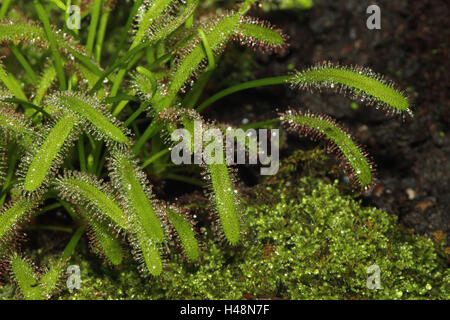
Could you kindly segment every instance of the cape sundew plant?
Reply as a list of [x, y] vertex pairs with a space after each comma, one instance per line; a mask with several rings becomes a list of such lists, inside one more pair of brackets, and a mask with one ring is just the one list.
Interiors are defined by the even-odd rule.
[[[228, 165], [201, 161], [193, 172], [183, 172], [169, 160], [172, 143], [169, 138], [176, 128], [184, 128], [194, 134], [196, 121], [206, 128], [223, 127], [202, 119], [204, 110], [218, 100], [229, 94], [253, 87], [286, 83], [293, 89], [330, 89], [386, 111], [387, 114], [411, 114], [407, 97], [389, 81], [367, 69], [328, 62], [285, 76], [257, 80], [231, 87], [210, 97], [204, 97], [204, 91], [227, 44], [233, 41], [264, 52], [283, 52], [287, 47], [287, 36], [269, 24], [246, 15], [256, 1], [248, 0], [237, 3], [235, 9], [219, 15], [198, 10], [199, 0], [142, 0], [128, 1], [131, 8], [126, 25], [114, 30], [114, 38], [109, 31], [116, 1], [96, 0], [84, 1], [81, 13], [81, 29], [69, 29], [65, 21], [70, 18], [67, 6], [80, 1], [34, 0], [28, 2], [29, 18], [14, 5], [14, 1], [3, 1], [0, 13], [0, 39], [4, 56], [0, 64], [0, 177], [2, 184], [0, 199], [2, 206], [0, 214], [0, 280], [9, 277], [15, 280], [22, 296], [27, 299], [50, 298], [61, 286], [66, 265], [80, 238], [86, 235], [91, 244], [91, 249], [113, 267], [124, 263], [127, 247], [139, 263], [143, 276], [158, 277], [164, 275], [164, 261], [171, 251], [180, 252], [191, 263], [201, 263], [201, 244], [194, 216], [187, 207], [157, 199], [152, 185], [155, 181], [172, 180], [203, 186], [210, 200], [210, 212], [217, 224], [216, 237], [225, 244], [237, 245], [244, 229], [235, 170]], [[327, 116], [294, 108], [269, 121], [271, 125], [285, 125], [289, 130], [329, 141], [329, 151], [336, 151], [355, 186], [361, 191], [369, 190], [374, 184], [373, 166], [367, 154], [343, 127]], [[37, 216], [62, 208], [73, 221], [72, 238], [58, 259], [47, 266], [36, 267], [24, 253], [27, 224]], [[207, 147], [193, 142], [190, 147], [192, 154]], [[113, 41], [114, 53], [105, 54], [109, 41]], [[255, 123], [244, 128], [261, 128], [265, 123]], [[44, 226], [51, 230], [59, 230], [54, 226]]]

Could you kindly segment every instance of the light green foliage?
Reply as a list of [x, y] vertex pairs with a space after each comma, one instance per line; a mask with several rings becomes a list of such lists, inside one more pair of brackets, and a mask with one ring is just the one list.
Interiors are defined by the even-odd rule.
[[138, 28], [131, 48], [135, 47], [141, 43], [144, 39], [146, 33], [157, 19], [161, 17], [166, 8], [170, 6], [173, 2], [177, 2], [177, 0], [162, 0], [158, 1], [146, 1], [143, 5], [139, 10], [138, 17]]
[[210, 164], [208, 167], [208, 171], [210, 175], [212, 188], [214, 195], [213, 195], [216, 208], [219, 215], [222, 228], [227, 239], [231, 244], [235, 244], [239, 241], [240, 233], [240, 226], [235, 191], [231, 181], [229, 169], [226, 164]]
[[40, 27], [35, 24], [31, 23], [20, 23], [17, 21], [13, 21], [3, 20], [0, 24], [0, 41], [14, 41], [21, 40], [35, 42], [40, 42], [41, 44], [46, 41], [44, 30]]
[[71, 172], [67, 172], [64, 176], [56, 179], [56, 188], [60, 193], [61, 197], [74, 204], [86, 208], [94, 208], [96, 216], [97, 215], [108, 217], [123, 229], [128, 229], [128, 221], [126, 215], [116, 202], [115, 198], [105, 185], [97, 181], [92, 177], [85, 174]]
[[30, 300], [39, 300], [44, 298], [41, 289], [38, 285], [38, 280], [35, 274], [33, 269], [28, 262], [21, 257], [16, 255], [11, 258], [10, 262], [12, 271], [16, 280], [25, 299]]
[[27, 99], [20, 85], [20, 84], [14, 76], [5, 71], [3, 64], [0, 63], [0, 80], [6, 87], [9, 91], [10, 93], [23, 100], [27, 100]]
[[349, 134], [339, 127], [333, 120], [326, 116], [315, 115], [310, 113], [298, 113], [290, 111], [281, 116], [281, 120], [285, 122], [289, 127], [297, 130], [298, 127], [304, 130], [322, 135], [331, 141], [332, 146], [336, 146], [339, 149], [345, 160], [350, 166], [353, 174], [362, 188], [370, 188], [373, 184], [372, 168], [367, 158], [357, 145], [354, 143]]
[[123, 249], [120, 240], [118, 239], [117, 232], [114, 232], [107, 222], [92, 216], [81, 210], [80, 210], [83, 217], [87, 220], [89, 225], [91, 229], [91, 233], [92, 241], [91, 239], [92, 246], [94, 250], [98, 255], [103, 256], [113, 265], [120, 265], [123, 260]]
[[125, 203], [130, 216], [133, 221], [133, 225], [136, 251], [138, 260], [142, 259], [150, 274], [156, 276], [160, 274], [162, 270], [162, 262], [157, 247], [161, 245], [165, 240], [165, 235], [158, 216], [155, 210], [158, 210], [156, 201], [152, 199], [151, 191], [144, 175], [137, 166], [130, 155], [120, 151], [116, 150], [110, 159], [113, 179], [115, 185], [120, 191], [121, 196]]
[[200, 256], [200, 252], [198, 242], [193, 231], [190, 223], [178, 212], [173, 208], [167, 208], [167, 215], [175, 230], [181, 242], [183, 248], [186, 255], [189, 260], [193, 261], [197, 260]]
[[60, 161], [57, 156], [61, 157], [61, 153], [64, 152], [63, 146], [70, 141], [69, 137], [79, 121], [78, 117], [72, 113], [68, 112], [63, 115], [50, 131], [42, 143], [33, 154], [33, 157], [28, 167], [24, 183], [24, 187], [25, 191], [32, 192], [37, 190], [43, 183], [53, 165]]
[[149, 70], [150, 74], [137, 73], [133, 75], [132, 84], [133, 87], [143, 99], [148, 100], [150, 100], [156, 92], [157, 88], [157, 83], [156, 79], [150, 71]]
[[143, 175], [130, 158], [131, 156], [116, 150], [113, 155], [113, 159], [111, 160], [114, 173], [115, 185], [120, 191], [124, 199], [127, 203], [127, 207], [131, 214], [141, 224], [143, 229], [147, 234], [155, 243], [160, 244], [164, 242], [165, 236], [159, 220], [153, 207], [151, 196], [151, 191], [147, 185]]
[[216, 144], [215, 137], [211, 137], [212, 141], [203, 140], [203, 145], [197, 145], [194, 137], [197, 130], [201, 130], [196, 126], [200, 125], [203, 130], [213, 129], [213, 127], [207, 125], [202, 117], [194, 110], [168, 108], [162, 115], [163, 119], [168, 119], [172, 125], [178, 124], [182, 124], [185, 130], [189, 132], [191, 139], [187, 149], [192, 153], [201, 151], [201, 154], [206, 154], [206, 160], [204, 157], [202, 163], [206, 168], [212, 193], [211, 194], [213, 205], [219, 216], [221, 226], [226, 238], [231, 244], [235, 244], [239, 241], [240, 233], [240, 223], [238, 215], [239, 209], [237, 198], [238, 189], [235, 189], [230, 170], [226, 163], [223, 147], [224, 146], [220, 145], [220, 154], [215, 154], [216, 150], [213, 155], [206, 151], [209, 144]]
[[136, 221], [134, 227], [136, 231], [135, 235], [137, 239], [136, 243], [134, 243], [136, 250], [143, 260], [141, 271], [144, 275], [148, 272], [153, 276], [159, 276], [161, 273], [163, 268], [162, 263], [161, 256], [159, 252], [156, 244], [152, 237], [142, 230], [138, 221]]
[[47, 91], [50, 87], [56, 78], [56, 71], [53, 65], [49, 65], [44, 71], [39, 81], [39, 83], [36, 89], [36, 94], [32, 102], [38, 105], [39, 105], [44, 97]]
[[240, 33], [243, 38], [248, 38], [255, 42], [250, 44], [258, 46], [262, 44], [269, 47], [281, 47], [285, 45], [285, 40], [282, 34], [265, 26], [261, 25], [256, 21], [249, 20], [246, 22], [241, 23], [240, 28]]
[[264, 2], [262, 6], [263, 10], [268, 10], [266, 11], [278, 9], [285, 10], [290, 10], [294, 9], [301, 10], [306, 10], [312, 8], [315, 2], [314, 0], [269, 0]]
[[39, 279], [32, 267], [26, 260], [18, 255], [13, 255], [10, 260], [11, 268], [13, 274], [19, 286], [21, 293], [26, 300], [43, 300], [49, 297], [58, 285], [58, 281], [62, 274], [63, 268], [63, 263], [59, 261], [54, 263], [46, 273]]
[[[301, 158], [305, 163], [297, 163], [291, 157], [280, 170], [281, 180], [273, 177], [268, 184], [262, 185], [251, 191], [246, 211], [249, 232], [240, 246], [226, 249], [210, 233], [201, 264], [187, 269], [179, 258], [170, 259], [165, 269], [165, 280], [149, 286], [138, 277], [132, 268], [104, 278], [105, 269], [93, 277], [87, 263], [83, 261], [86, 284], [77, 294], [61, 297], [65, 299], [91, 299], [99, 295], [105, 299], [263, 299], [273, 297], [291, 299], [450, 299], [450, 272], [445, 260], [431, 240], [399, 228], [395, 217], [375, 208], [365, 207], [340, 191], [337, 185], [324, 182], [326, 174], [315, 170], [322, 167], [325, 159], [322, 152], [297, 153], [295, 159]], [[368, 277], [367, 268], [375, 264], [381, 268], [381, 290], [367, 289], [366, 282]], [[298, 165], [319, 177], [299, 177], [295, 173]]]
[[[17, 41], [22, 41], [30, 43], [32, 45], [37, 45], [41, 47], [48, 48], [50, 47], [50, 43], [43, 28], [36, 23], [31, 21], [24, 22], [21, 20], [15, 19], [11, 20], [5, 19], [0, 22], [0, 41], [4, 42]], [[84, 62], [87, 62], [83, 58], [84, 54], [82, 50], [78, 47], [73, 39], [59, 31], [53, 30], [54, 38], [57, 46], [64, 51], [65, 54], [69, 57], [76, 57]]]
[[21, 220], [32, 212], [34, 207], [37, 206], [35, 202], [24, 199], [19, 199], [11, 204], [9, 207], [5, 207], [0, 214], [0, 243], [5, 240], [5, 236], [12, 230], [16, 229], [18, 224]]
[[[270, 204], [247, 202], [248, 229], [241, 225], [242, 210], [234, 172], [228, 165], [204, 159], [199, 166], [175, 166], [170, 159], [169, 134], [178, 128], [185, 128], [194, 136], [196, 119], [205, 128], [213, 128], [199, 113], [230, 93], [262, 86], [289, 83], [304, 88], [328, 87], [342, 89], [356, 98], [385, 108], [390, 113], [410, 113], [410, 106], [405, 96], [382, 78], [364, 69], [335, 66], [330, 63], [292, 75], [260, 79], [227, 88], [208, 99], [205, 89], [222, 67], [219, 56], [229, 42], [235, 40], [254, 49], [284, 51], [287, 37], [269, 24], [245, 15], [258, 1], [246, 0], [223, 14], [207, 14], [206, 5], [198, 0], [135, 0], [128, 13], [129, 2], [117, 1], [113, 3], [100, 0], [88, 1], [80, 30], [58, 31], [51, 23], [61, 25], [68, 16], [64, 9], [72, 2], [32, 0], [9, 11], [9, 0], [0, 11], [0, 41], [10, 48], [12, 60], [1, 65], [0, 148], [0, 179], [2, 183], [0, 220], [1, 256], [10, 257], [12, 272], [25, 299], [49, 298], [59, 285], [63, 264], [70, 258], [86, 228], [93, 251], [114, 265], [129, 268], [124, 239], [129, 241], [142, 274], [152, 275], [142, 290], [126, 289], [131, 297], [143, 297], [150, 291], [152, 297], [183, 298], [242, 298], [243, 294], [279, 294], [293, 298], [324, 297], [393, 297], [392, 283], [405, 295], [444, 296], [436, 283], [438, 267], [431, 246], [421, 240], [405, 240], [384, 213], [364, 208], [338, 192], [334, 186], [307, 180], [291, 181], [296, 186], [294, 198], [282, 192], [288, 186], [280, 185], [274, 190], [257, 189]], [[64, 209], [72, 224], [68, 226], [42, 225], [39, 219], [30, 229], [65, 232], [78, 228], [58, 261], [41, 277], [34, 273], [34, 268], [16, 253], [17, 247], [8, 245], [16, 240], [16, 231], [42, 201], [46, 204], [37, 214]], [[353, 174], [364, 189], [374, 182], [368, 159], [348, 135], [330, 120], [305, 114], [295, 114], [284, 120], [326, 136], [338, 148], [353, 170]], [[155, 197], [161, 194], [172, 197], [167, 191], [168, 179], [202, 187], [201, 173], [209, 185], [210, 206], [198, 204], [204, 200], [196, 194], [188, 207], [202, 212], [201, 229], [196, 229], [191, 218], [198, 214], [181, 207], [188, 194], [169, 205]], [[387, 276], [387, 290], [367, 293], [360, 282], [365, 265], [375, 259]], [[394, 275], [408, 279], [409, 271], [423, 280], [410, 280], [407, 288], [388, 277]], [[209, 151], [211, 144], [191, 140], [188, 151]], [[117, 14], [112, 10], [123, 10], [128, 16], [125, 26], [109, 20]], [[196, 231], [208, 242], [207, 257], [202, 257]], [[177, 257], [169, 250], [176, 242], [171, 238], [178, 238], [184, 257]], [[276, 128], [282, 121], [275, 119], [256, 124], [248, 124], [249, 128], [265, 124]], [[88, 295], [98, 284], [83, 285], [81, 295]], [[224, 159], [222, 144], [211, 157]], [[218, 234], [216, 222], [220, 224], [227, 246]], [[31, 23], [27, 16], [37, 15], [41, 23]], [[121, 273], [130, 283], [137, 286], [137, 280]], [[402, 261], [402, 268], [388, 264], [392, 261]], [[133, 27], [133, 43], [126, 42]], [[382, 248], [389, 258], [384, 259], [377, 248]], [[201, 2], [203, 10], [195, 11]]]
[[11, 108], [7, 107], [0, 107], [0, 132], [4, 137], [13, 139], [13, 140], [21, 145], [26, 149], [29, 149], [33, 147], [34, 140], [38, 137], [38, 135], [33, 128], [29, 120], [28, 120], [20, 113], [14, 112]]
[[[198, 69], [201, 62], [206, 58], [206, 54], [203, 49], [201, 43], [197, 43], [186, 56], [184, 56], [179, 64], [175, 73], [171, 77], [170, 85], [168, 90], [168, 94], [164, 99], [160, 106], [157, 105], [157, 111], [161, 111], [170, 105], [170, 104], [184, 84], [193, 74]], [[235, 32], [239, 26], [241, 17], [239, 14], [234, 13], [223, 17], [212, 26], [209, 30], [205, 30], [206, 37], [212, 50], [218, 50]], [[195, 44], [199, 41], [193, 40]]]
[[165, 38], [173, 32], [185, 22], [195, 11], [199, 3], [199, 0], [195, 0], [191, 1], [188, 1], [187, 5], [182, 12], [178, 15], [173, 16], [171, 15], [167, 18], [164, 14], [157, 23], [152, 25], [152, 29], [146, 30], [146, 40], [150, 43], [155, 43], [160, 40]]
[[47, 104], [51, 106], [59, 106], [63, 108], [66, 108], [76, 113], [91, 124], [92, 129], [97, 131], [99, 136], [120, 143], [128, 143], [129, 139], [117, 124], [116, 120], [112, 118], [101, 104], [90, 97], [82, 95], [81, 93], [61, 92], [59, 94], [55, 94], [49, 98]]

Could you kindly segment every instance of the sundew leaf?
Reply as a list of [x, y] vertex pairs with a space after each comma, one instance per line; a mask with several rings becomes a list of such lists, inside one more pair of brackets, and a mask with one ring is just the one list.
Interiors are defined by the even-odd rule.
[[194, 233], [193, 228], [191, 224], [188, 219], [181, 214], [175, 207], [170, 206], [166, 208], [166, 213], [177, 234], [187, 258], [191, 261], [194, 261], [198, 259], [200, 255], [199, 245]]
[[[240, 235], [240, 223], [238, 213], [239, 211], [237, 195], [237, 191], [234, 185], [231, 172], [225, 161], [225, 156], [223, 146], [216, 159], [210, 159], [210, 155], [205, 150], [210, 141], [203, 140], [203, 145], [198, 145], [194, 140], [194, 133], [199, 130], [204, 130], [213, 129], [211, 125], [206, 124], [202, 117], [194, 110], [177, 108], [168, 108], [159, 115], [175, 127], [180, 125], [191, 134], [191, 142], [188, 147], [191, 152], [200, 152], [200, 154], [207, 154], [206, 158], [202, 156], [201, 164], [206, 168], [208, 180], [211, 182], [211, 198], [218, 215], [225, 237], [231, 244], [235, 244], [239, 241]], [[216, 161], [220, 158], [223, 161]], [[194, 123], [197, 122], [197, 127]]]
[[156, 202], [152, 197], [151, 191], [146, 176], [138, 167], [131, 154], [116, 149], [112, 154], [110, 161], [111, 176], [114, 182], [115, 187], [119, 190], [122, 198], [126, 202], [126, 207], [129, 212], [140, 224], [145, 233], [150, 237], [155, 244], [162, 244], [165, 239], [165, 234], [156, 211]]
[[221, 164], [211, 164], [207, 165], [207, 169], [210, 176], [214, 202], [220, 219], [220, 222], [226, 238], [233, 245], [239, 241], [240, 235], [240, 224], [238, 214], [238, 208], [236, 196], [229, 170], [229, 169], [225, 163]]
[[137, 17], [137, 23], [138, 27], [131, 48], [133, 48], [140, 44], [145, 38], [148, 31], [155, 22], [162, 16], [163, 16], [166, 9], [178, 1], [176, 0], [166, 0], [152, 1], [146, 0], [139, 9]]
[[32, 126], [30, 119], [25, 118], [23, 114], [14, 111], [10, 108], [6, 107], [0, 107], [0, 132], [7, 140], [11, 139], [18, 143], [19, 145], [23, 146], [25, 150], [29, 150], [33, 148], [35, 143], [41, 136], [39, 132], [35, 131]]
[[134, 238], [131, 243], [134, 247], [134, 256], [141, 265], [141, 269], [140, 271], [144, 274], [149, 273], [153, 276], [159, 276], [162, 272], [163, 267], [162, 262], [161, 256], [158, 250], [157, 246], [153, 240], [142, 228], [139, 221], [135, 221], [134, 226]]
[[189, 1], [179, 14], [175, 14], [161, 15], [159, 19], [157, 19], [156, 23], [153, 23], [149, 29], [145, 31], [145, 41], [150, 43], [155, 43], [160, 40], [164, 39], [168, 36], [183, 24], [195, 11], [199, 3], [199, 0], [192, 0], [194, 1]]
[[3, 19], [0, 23], [0, 42], [15, 41], [26, 41], [32, 44], [37, 43], [43, 45], [47, 43], [45, 33], [43, 29], [35, 23], [29, 22], [25, 23], [7, 19]]
[[10, 258], [10, 265], [12, 274], [15, 280], [19, 286], [21, 292], [23, 296], [26, 300], [42, 300], [45, 298], [43, 294], [42, 289], [38, 284], [38, 279], [31, 265], [23, 258], [16, 254]]
[[157, 82], [155, 77], [150, 72], [151, 76], [150, 76], [146, 74], [138, 73], [136, 73], [132, 75], [131, 86], [141, 98], [145, 101], [150, 100], [156, 92], [157, 88]]
[[94, 252], [98, 254], [101, 257], [103, 257], [113, 265], [120, 265], [123, 260], [123, 251], [120, 240], [117, 237], [117, 235], [108, 224], [108, 222], [103, 220], [98, 219], [92, 216], [82, 209], [79, 209], [81, 214], [87, 222], [89, 226], [89, 232], [88, 232], [91, 243], [91, 246]]
[[[36, 45], [49, 50], [50, 45], [45, 32], [41, 25], [29, 20], [26, 21], [14, 19], [15, 20], [3, 19], [0, 23], [0, 42], [7, 42], [11, 41], [16, 42], [25, 42], [31, 45]], [[92, 61], [85, 55], [84, 48], [77, 43], [74, 39], [67, 34], [55, 29], [54, 28], [53, 32], [58, 48], [60, 48], [68, 60], [72, 61], [76, 58], [93, 72], [96, 72], [98, 76], [102, 74], [100, 67], [97, 63]]]
[[[28, 199], [19, 199], [3, 207], [0, 216], [0, 249], [4, 246], [10, 241], [12, 236], [24, 220], [28, 219], [28, 218], [34, 211], [37, 205], [37, 201], [31, 201]], [[0, 252], [0, 257], [2, 254]]]
[[124, 128], [122, 126], [100, 102], [89, 96], [84, 95], [80, 93], [70, 92], [59, 92], [51, 96], [46, 103], [48, 106], [55, 106], [73, 111], [88, 122], [90, 131], [94, 133], [100, 138], [109, 142], [114, 142], [122, 144], [126, 144], [130, 143]]
[[63, 273], [66, 264], [69, 258], [73, 253], [84, 231], [84, 227], [79, 227], [65, 248], [60, 258], [52, 262], [46, 273], [41, 277], [33, 271], [34, 265], [15, 253], [11, 255], [9, 260], [12, 274], [18, 284], [22, 294], [28, 300], [38, 300], [49, 299], [58, 287], [60, 283], [59, 281]]
[[[38, 45], [47, 49], [49, 48], [49, 43], [44, 30], [42, 26], [35, 22], [30, 20], [25, 21], [21, 20], [16, 20], [4, 19], [0, 21], [0, 42], [7, 42], [11, 41], [16, 42], [26, 42], [32, 45]], [[74, 58], [80, 58], [83, 56], [87, 58], [84, 54], [84, 49], [72, 38], [67, 34], [64, 33], [59, 30], [53, 30], [54, 36], [59, 48], [61, 48], [64, 52], [71, 60]], [[84, 58], [82, 62], [85, 62]]]
[[48, 300], [57, 287], [62, 274], [63, 274], [65, 264], [64, 261], [58, 260], [52, 264], [47, 272], [43, 275], [39, 281], [39, 285], [42, 291], [43, 296]]
[[286, 45], [286, 36], [281, 31], [276, 29], [266, 22], [265, 21], [261, 22], [255, 18], [243, 17], [239, 29], [238, 34], [238, 38], [243, 45], [247, 45], [255, 49], [261, 49], [265, 51], [280, 50], [284, 49]]
[[412, 115], [408, 98], [401, 92], [397, 89], [394, 83], [386, 81], [383, 76], [379, 75], [368, 69], [350, 66], [340, 66], [329, 62], [320, 64], [300, 72], [296, 73], [290, 82], [295, 86], [303, 89], [326, 88], [336, 89], [340, 92], [349, 92], [354, 98], [383, 109], [389, 113], [402, 114], [408, 113]]
[[[155, 106], [158, 112], [160, 112], [171, 105], [171, 103], [185, 83], [201, 66], [202, 61], [207, 58], [201, 42], [197, 37], [185, 49], [186, 53], [183, 56], [178, 64], [176, 71], [171, 75], [170, 84], [167, 90], [167, 95], [163, 97], [160, 103], [156, 103]], [[234, 35], [240, 24], [241, 20], [241, 16], [237, 13], [234, 13], [220, 17], [216, 23], [211, 23], [211, 27], [204, 31], [210, 47], [213, 51], [219, 51], [228, 40]]]
[[59, 196], [69, 202], [86, 210], [91, 210], [91, 214], [95, 216], [99, 219], [106, 216], [121, 228], [126, 230], [129, 229], [129, 224], [127, 216], [123, 210], [119, 206], [116, 201], [116, 196], [112, 193], [111, 188], [107, 185], [98, 181], [93, 177], [84, 173], [72, 171], [66, 171], [64, 175], [57, 178], [54, 184], [57, 191], [59, 191]]
[[351, 171], [351, 178], [354, 178], [361, 188], [365, 190], [369, 189], [374, 185], [373, 170], [370, 160], [368, 160], [367, 155], [353, 140], [349, 134], [337, 124], [334, 120], [327, 116], [317, 115], [308, 112], [302, 113], [290, 111], [281, 115], [280, 120], [284, 122], [292, 131], [300, 131], [300, 134], [308, 134], [316, 138], [326, 137], [330, 142], [330, 150], [338, 150], [345, 164], [349, 164], [345, 167]]
[[66, 150], [70, 146], [77, 135], [77, 126], [80, 122], [80, 118], [71, 112], [65, 112], [56, 123], [49, 131], [39, 146], [25, 158], [23, 165], [26, 173], [24, 178], [23, 187], [26, 192], [33, 192], [41, 187], [49, 176], [63, 160]]

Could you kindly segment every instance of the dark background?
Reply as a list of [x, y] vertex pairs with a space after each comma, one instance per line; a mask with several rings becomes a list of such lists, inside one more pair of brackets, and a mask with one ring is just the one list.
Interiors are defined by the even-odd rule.
[[[291, 90], [286, 86], [275, 86], [249, 90], [231, 96], [213, 105], [207, 113], [210, 118], [238, 125], [244, 118], [252, 122], [276, 117], [276, 107], [282, 112], [289, 106], [328, 114], [336, 118], [353, 132], [356, 139], [366, 147], [377, 165], [378, 184], [371, 194], [363, 196], [364, 203], [378, 207], [398, 216], [401, 223], [421, 234], [449, 237], [450, 225], [450, 142], [448, 129], [450, 120], [449, 87], [449, 2], [436, 0], [414, 1], [399, 0], [391, 1], [354, 1], [318, 0], [310, 10], [268, 11], [253, 9], [252, 14], [268, 20], [289, 35], [290, 48], [283, 55], [268, 55], [256, 53], [257, 64], [248, 67], [240, 60], [226, 58], [233, 53], [227, 53], [222, 64], [229, 81], [242, 82], [246, 67], [252, 70], [249, 80], [286, 74], [292, 65], [299, 70], [325, 60], [368, 67], [392, 80], [407, 93], [413, 106], [414, 118], [386, 117], [383, 112], [361, 104], [357, 110], [350, 108], [351, 100], [329, 92], [310, 94], [304, 91]], [[366, 26], [366, 8], [371, 4], [377, 4], [381, 9], [381, 30], [369, 30]], [[210, 83], [206, 97], [223, 88], [219, 83]], [[299, 146], [309, 144], [305, 139]]]

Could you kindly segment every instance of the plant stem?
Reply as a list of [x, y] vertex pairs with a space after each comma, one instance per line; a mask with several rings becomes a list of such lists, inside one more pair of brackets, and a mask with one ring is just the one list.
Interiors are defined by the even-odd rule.
[[95, 37], [96, 37], [97, 27], [99, 19], [102, 2], [102, 0], [94, 0], [94, 4], [92, 6], [91, 16], [91, 20], [88, 33], [88, 37], [86, 47], [86, 56], [91, 57], [93, 49]]
[[34, 84], [38, 81], [38, 77], [29, 63], [23, 55], [18, 47], [13, 43], [12, 42], [9, 46], [9, 47], [11, 51], [25, 70], [26, 72], [30, 77]]
[[75, 233], [72, 237], [68, 244], [64, 250], [62, 255], [62, 259], [63, 261], [69, 258], [73, 253], [79, 241], [85, 230], [85, 228], [86, 227], [82, 226], [78, 228]]
[[170, 151], [169, 149], [165, 149], [157, 153], [145, 161], [143, 165], [142, 164], [142, 168], [145, 168], [151, 164], [158, 159], [169, 153]]
[[59, 54], [59, 50], [58, 47], [57, 42], [50, 24], [47, 13], [42, 5], [39, 0], [33, 0], [34, 5], [40, 19], [44, 26], [45, 33], [49, 41], [50, 45], [51, 52], [54, 59], [55, 67], [58, 77], [59, 82], [59, 86], [62, 91], [66, 91], [67, 87], [66, 79], [61, 58]]
[[1, 7], [0, 12], [0, 19], [3, 19], [5, 17], [10, 5], [12, 1], [13, 0], [4, 0]]
[[42, 214], [49, 211], [56, 209], [62, 206], [60, 203], [56, 202], [57, 203], [54, 203], [45, 207], [38, 212], [41, 214]]
[[242, 128], [240, 129], [246, 130], [251, 129], [264, 128], [267, 126], [269, 126], [280, 123], [281, 121], [280, 119], [276, 118], [274, 119], [269, 120], [253, 123], [248, 124], [240, 127]]
[[16, 78], [11, 74], [7, 73], [1, 66], [0, 68], [0, 79], [12, 94], [14, 94], [16, 98], [18, 98], [24, 101], [28, 100], [23, 91], [20, 84]]
[[225, 97], [234, 93], [252, 88], [255, 88], [265, 86], [283, 84], [289, 80], [293, 78], [293, 76], [289, 75], [288, 76], [270, 77], [247, 82], [230, 87], [217, 93], [208, 99], [199, 106], [197, 110], [199, 112], [201, 112], [215, 102]]
[[96, 60], [99, 64], [100, 63], [104, 39], [106, 31], [108, 21], [110, 13], [110, 8], [108, 7], [104, 7], [100, 21], [100, 23], [97, 40], [95, 50], [95, 54]]
[[54, 226], [40, 225], [38, 226], [32, 226], [25, 228], [28, 230], [47, 230], [52, 231], [63, 232], [72, 234], [73, 233], [73, 229], [69, 227]]
[[166, 179], [178, 181], [194, 185], [202, 187], [206, 186], [204, 185], [206, 184], [202, 181], [197, 179], [191, 178], [188, 177], [175, 174], [168, 174], [164, 176]]
[[135, 111], [124, 123], [125, 126], [127, 127], [138, 118], [141, 113], [145, 111], [145, 110], [148, 106], [148, 104], [146, 103], [142, 103], [138, 110]]
[[159, 126], [156, 121], [152, 121], [152, 122], [148, 127], [132, 148], [133, 150], [136, 154], [140, 152], [140, 151], [147, 141], [157, 133], [159, 129]]

